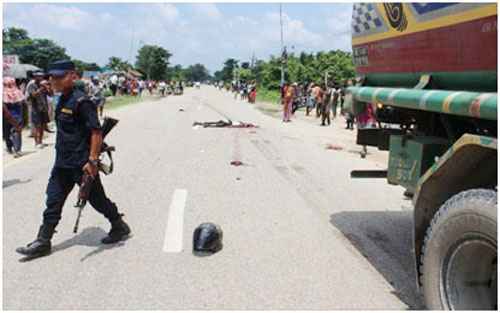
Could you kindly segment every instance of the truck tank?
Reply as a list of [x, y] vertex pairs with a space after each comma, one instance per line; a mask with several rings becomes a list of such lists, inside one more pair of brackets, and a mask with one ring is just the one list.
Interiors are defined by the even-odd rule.
[[427, 74], [432, 78], [428, 89], [478, 91], [482, 92], [497, 91], [497, 3], [355, 3], [353, 11], [351, 28], [354, 61], [358, 73], [365, 81], [364, 85], [413, 88], [419, 81], [421, 76]]
[[405, 187], [405, 195], [413, 199], [413, 245], [416, 280], [422, 291], [427, 308], [434, 310], [452, 309], [467, 310], [498, 310], [497, 283], [498, 147], [497, 38], [497, 3], [356, 3], [353, 8], [352, 25], [353, 56], [358, 76], [356, 87], [347, 87], [344, 108], [355, 117], [365, 111], [368, 104], [375, 106], [376, 128], [358, 130], [356, 142], [360, 145], [366, 145], [389, 151], [387, 170], [357, 170], [350, 172], [353, 178], [387, 178], [388, 183]]

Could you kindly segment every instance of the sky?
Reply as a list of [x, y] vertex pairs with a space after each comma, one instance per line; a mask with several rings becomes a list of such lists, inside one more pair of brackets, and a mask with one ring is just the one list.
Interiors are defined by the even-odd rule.
[[[3, 2], [3, 28], [14, 27], [26, 29], [31, 38], [47, 38], [66, 48], [66, 53], [75, 59], [104, 66], [111, 55], [135, 62], [135, 57], [141, 45], [157, 45], [163, 47], [173, 54], [170, 60], [171, 65], [180, 64], [184, 67], [197, 63], [204, 64], [211, 73], [222, 68], [224, 60], [231, 58], [244, 62], [250, 62], [255, 52], [255, 58], [267, 61], [270, 55], [280, 55], [280, 3], [60, 3], [7, 3]], [[338, 49], [351, 52], [350, 28], [353, 3], [282, 3], [282, 13], [284, 42], [289, 53], [328, 51]]]

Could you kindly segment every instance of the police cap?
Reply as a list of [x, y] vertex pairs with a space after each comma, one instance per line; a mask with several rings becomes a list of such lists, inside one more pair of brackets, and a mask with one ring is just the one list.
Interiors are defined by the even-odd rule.
[[48, 74], [50, 75], [61, 76], [67, 73], [68, 71], [75, 70], [75, 65], [72, 61], [66, 60], [62, 60], [64, 61], [57, 61], [50, 63], [48, 69], [49, 69]]

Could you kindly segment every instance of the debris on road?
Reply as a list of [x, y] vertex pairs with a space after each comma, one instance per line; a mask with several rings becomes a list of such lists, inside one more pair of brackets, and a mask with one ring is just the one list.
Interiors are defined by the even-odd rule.
[[326, 145], [328, 146], [324, 149], [334, 150], [339, 151], [344, 149], [342, 147], [329, 144]]
[[186, 110], [182, 109], [179, 109], [180, 112], [184, 112]]
[[244, 163], [240, 161], [232, 161], [230, 164], [234, 166], [240, 166], [244, 165]]

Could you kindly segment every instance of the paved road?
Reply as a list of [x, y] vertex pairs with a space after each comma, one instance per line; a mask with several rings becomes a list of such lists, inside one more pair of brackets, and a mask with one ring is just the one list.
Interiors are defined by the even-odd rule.
[[[110, 228], [108, 222], [88, 205], [84, 210], [79, 233], [74, 235], [76, 189], [70, 194], [54, 238], [52, 255], [26, 262], [14, 250], [32, 240], [36, 234], [44, 207], [45, 190], [54, 156], [53, 145], [15, 160], [3, 155], [3, 309], [354, 309], [418, 309], [423, 306], [415, 287], [412, 263], [411, 227], [412, 223], [411, 201], [404, 199], [402, 188], [387, 185], [385, 180], [355, 180], [348, 178], [351, 169], [384, 168], [382, 152], [374, 151], [365, 159], [360, 159], [353, 142], [355, 133], [343, 129], [343, 121], [337, 118], [331, 127], [320, 127], [314, 117], [304, 117], [301, 111], [293, 122], [284, 124], [280, 119], [266, 114], [246, 102], [233, 99], [232, 94], [207, 86], [198, 89], [187, 89], [184, 95], [146, 101], [111, 111], [109, 115], [119, 119], [118, 127], [108, 136], [108, 143], [118, 146], [115, 156], [115, 173], [102, 179], [109, 197], [116, 202], [132, 229], [133, 237], [124, 242], [109, 246], [101, 245], [100, 240]], [[215, 255], [203, 257], [192, 255], [192, 233], [196, 226], [207, 221], [220, 224], [224, 232], [224, 249]], [[173, 198], [185, 194], [184, 216], [179, 226], [182, 252], [163, 252], [175, 228], [166, 230]], [[191, 127], [194, 121], [212, 121], [227, 118], [260, 125], [259, 129], [209, 129]], [[326, 143], [340, 146], [342, 150], [325, 150]], [[229, 164], [239, 160], [245, 165], [236, 167]], [[30, 152], [32, 143], [25, 143], [25, 151]], [[47, 142], [54, 143], [51, 135]]]

